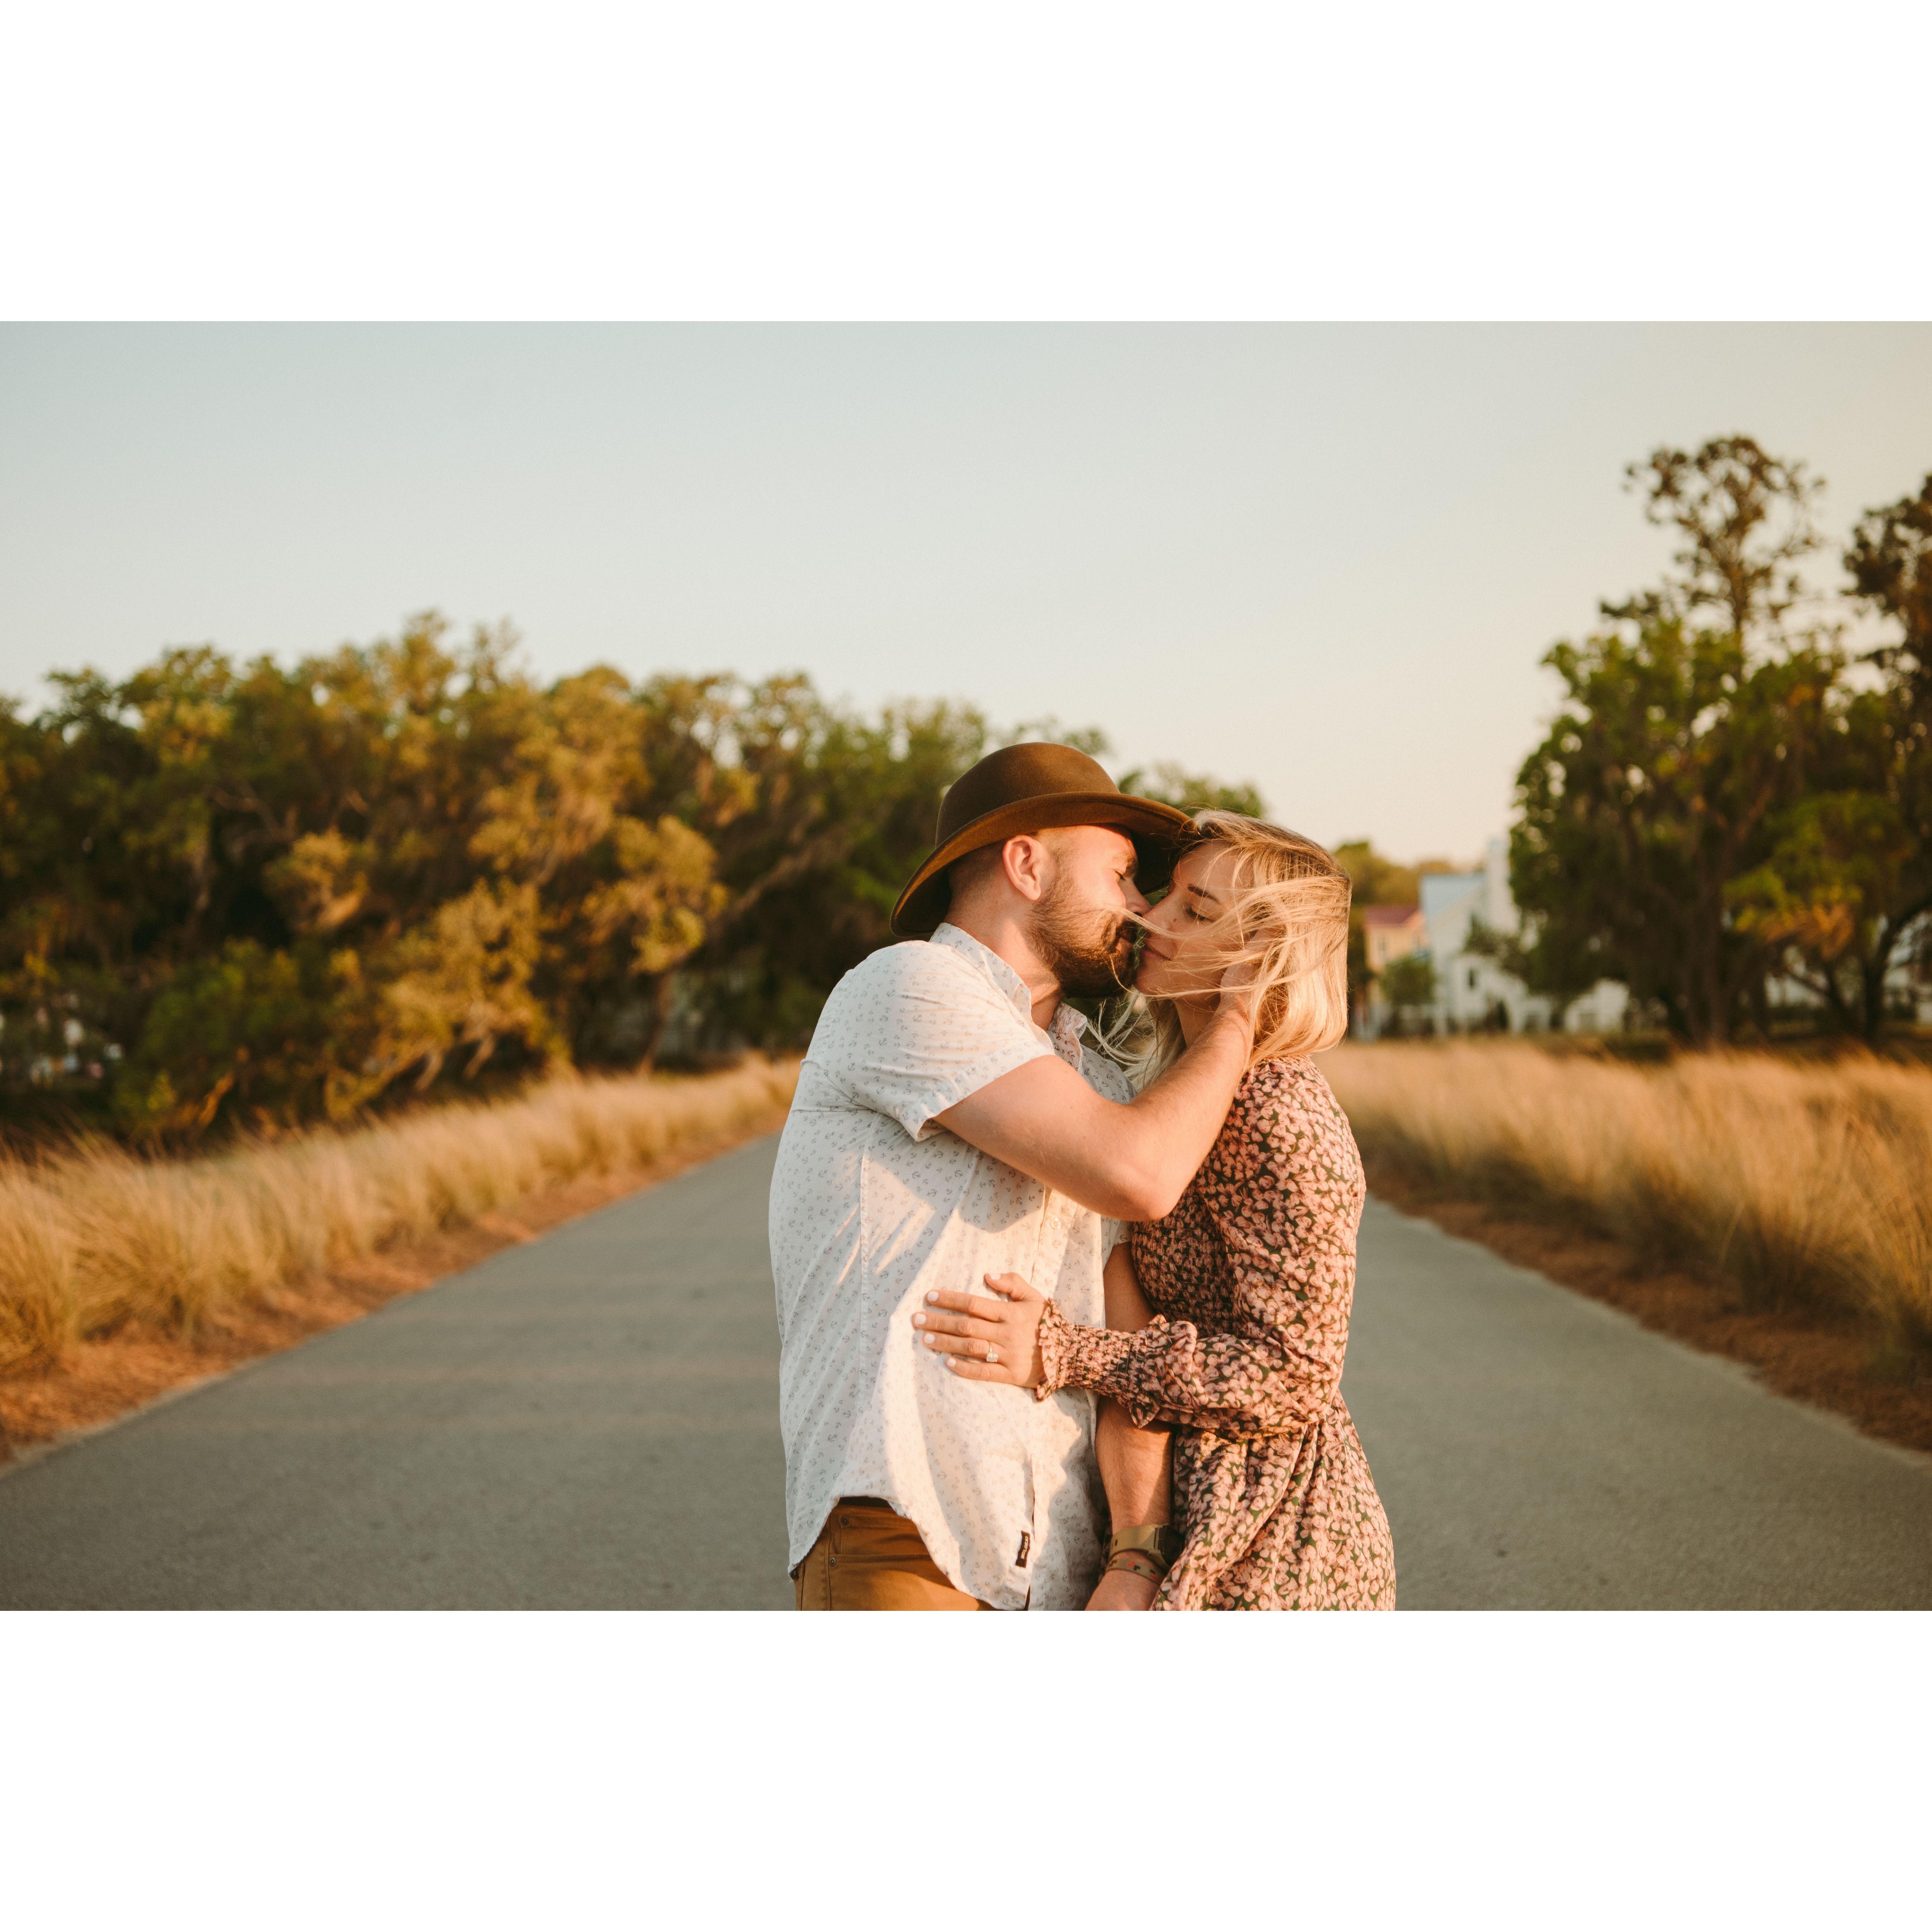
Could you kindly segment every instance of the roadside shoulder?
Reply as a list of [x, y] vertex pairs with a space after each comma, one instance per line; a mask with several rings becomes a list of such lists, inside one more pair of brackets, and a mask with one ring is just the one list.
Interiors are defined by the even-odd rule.
[[1932, 1453], [1932, 1385], [1922, 1372], [1888, 1373], [1873, 1331], [1850, 1315], [1823, 1309], [1748, 1309], [1733, 1290], [1687, 1271], [1649, 1266], [1622, 1244], [1434, 1190], [1381, 1160], [1366, 1161], [1370, 1192], [1390, 1205], [1586, 1296], [1621, 1310], [1653, 1331], [1745, 1366], [1774, 1392], [1839, 1414], [1872, 1438]]
[[76, 1344], [55, 1371], [0, 1383], [0, 1478], [64, 1447], [260, 1359], [355, 1321], [399, 1298], [423, 1291], [509, 1246], [534, 1240], [568, 1222], [779, 1130], [787, 1112], [783, 1105], [739, 1129], [686, 1144], [651, 1162], [560, 1184], [458, 1228], [391, 1245], [363, 1262], [279, 1287], [262, 1300], [230, 1311], [191, 1339], [136, 1332]]

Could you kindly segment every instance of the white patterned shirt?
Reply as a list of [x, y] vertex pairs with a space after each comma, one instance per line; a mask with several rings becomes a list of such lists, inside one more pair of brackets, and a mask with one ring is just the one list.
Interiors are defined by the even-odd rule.
[[1080, 1045], [1084, 1019], [1063, 1004], [1048, 1031], [1034, 1024], [1026, 986], [999, 956], [958, 928], [943, 923], [932, 937], [876, 952], [838, 982], [819, 1019], [781, 1142], [770, 1196], [770, 1234], [781, 1336], [780, 1392], [791, 1564], [803, 1560], [841, 1496], [874, 1496], [916, 1523], [934, 1562], [956, 1587], [1000, 1609], [1081, 1609], [1098, 1580], [1109, 1520], [1094, 1450], [1094, 1398], [1070, 1389], [1036, 1401], [1033, 1390], [958, 1378], [920, 1341], [910, 1317], [935, 1287], [986, 1293], [985, 1274], [1021, 1274], [1078, 1324], [1105, 1325], [1102, 1268], [1122, 1228], [946, 1132], [932, 1118], [1018, 1066], [1056, 1053], [1107, 1098], [1125, 1102], [1132, 1090], [1120, 1070]]

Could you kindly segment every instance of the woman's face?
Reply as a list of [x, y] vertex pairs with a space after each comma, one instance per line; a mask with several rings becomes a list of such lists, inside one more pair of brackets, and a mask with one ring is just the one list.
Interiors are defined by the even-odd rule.
[[1215, 929], [1228, 909], [1234, 880], [1235, 855], [1223, 844], [1208, 843], [1189, 849], [1175, 866], [1172, 886], [1160, 903], [1145, 916], [1146, 937], [1135, 987], [1144, 995], [1176, 1000], [1216, 999], [1232, 935], [1227, 926]]

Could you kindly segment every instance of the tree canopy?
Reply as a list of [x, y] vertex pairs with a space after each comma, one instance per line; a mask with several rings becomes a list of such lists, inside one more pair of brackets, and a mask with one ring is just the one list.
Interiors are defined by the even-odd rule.
[[1663, 448], [1628, 472], [1651, 518], [1680, 533], [1672, 568], [1660, 584], [1602, 609], [1608, 628], [1552, 647], [1543, 661], [1562, 682], [1564, 698], [1547, 735], [1521, 767], [1510, 852], [1512, 888], [1533, 937], [1522, 955], [1532, 986], [1564, 1000], [1604, 977], [1620, 980], [1687, 1040], [1720, 1042], [1748, 1022], [1765, 1028], [1770, 985], [1781, 977], [1808, 990], [1844, 1028], [1873, 1038], [1885, 1024], [1887, 974], [1932, 903], [1932, 792], [1925, 674], [1932, 491], [1866, 514], [1844, 558], [1853, 596], [1896, 625], [1900, 634], [1855, 661], [1846, 652], [1842, 621], [1807, 589], [1799, 562], [1820, 546], [1814, 514], [1821, 485], [1801, 464], [1770, 457], [1750, 437], [1730, 436], [1690, 453]]
[[[0, 705], [0, 1078], [18, 1085], [72, 1068], [128, 1134], [172, 1139], [226, 1124], [262, 1130], [352, 1114], [387, 1096], [560, 1065], [637, 1065], [671, 1052], [801, 1044], [836, 980], [882, 943], [896, 892], [929, 843], [944, 787], [999, 740], [978, 711], [949, 700], [898, 704], [867, 716], [826, 702], [805, 679], [665, 675], [634, 682], [603, 666], [541, 686], [520, 668], [511, 633], [483, 628], [461, 641], [432, 613], [389, 638], [283, 664], [268, 658], [239, 666], [212, 647], [171, 650], [118, 683], [88, 672], [56, 676], [57, 702], [33, 718]], [[1164, 766], [1139, 777], [1180, 802], [1259, 804], [1252, 794]], [[1008, 736], [1056, 736], [1104, 752], [1104, 739], [1042, 720]]]

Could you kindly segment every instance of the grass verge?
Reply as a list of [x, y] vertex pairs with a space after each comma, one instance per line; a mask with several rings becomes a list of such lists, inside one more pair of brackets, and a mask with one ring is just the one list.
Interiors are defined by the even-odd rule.
[[1806, 1066], [1744, 1055], [1686, 1057], [1661, 1068], [1616, 1065], [1502, 1043], [1348, 1046], [1324, 1058], [1330, 1080], [1351, 1118], [1376, 1191], [1394, 1204], [1633, 1314], [1654, 1329], [1747, 1364], [1780, 1392], [1832, 1408], [1882, 1438], [1932, 1450], [1932, 1072], [1865, 1058]]
[[796, 1065], [754, 1059], [729, 1072], [697, 1077], [556, 1081], [493, 1106], [442, 1108], [379, 1127], [243, 1149], [213, 1159], [160, 1162], [98, 1146], [0, 1166], [0, 1453], [100, 1421], [164, 1391], [362, 1314], [374, 1306], [781, 1123], [796, 1081]]

